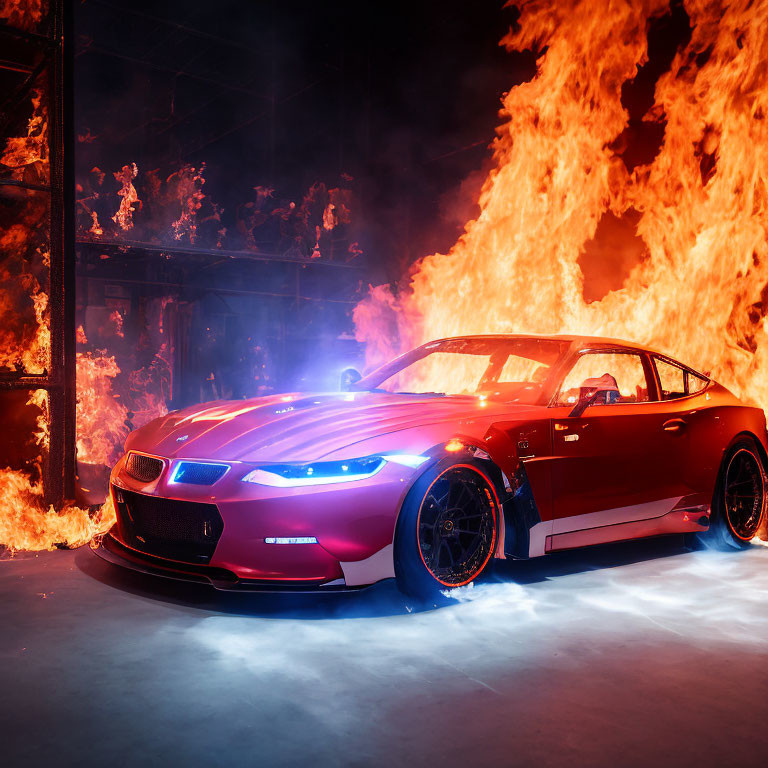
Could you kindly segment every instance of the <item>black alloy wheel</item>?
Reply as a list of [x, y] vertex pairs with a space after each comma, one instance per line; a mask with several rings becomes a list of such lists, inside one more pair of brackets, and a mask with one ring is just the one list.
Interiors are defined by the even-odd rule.
[[493, 552], [496, 528], [496, 502], [488, 480], [473, 467], [459, 465], [446, 470], [433, 482], [423, 500], [419, 511], [417, 531], [419, 550], [424, 565], [434, 578], [446, 587], [455, 587], [469, 583], [481, 572]]
[[729, 527], [734, 536], [742, 541], [748, 542], [757, 535], [763, 517], [764, 501], [764, 479], [760, 459], [753, 451], [746, 447], [740, 447], [732, 453], [726, 466], [723, 484], [723, 510]]
[[426, 472], [414, 485], [401, 510], [395, 541], [395, 560], [398, 585], [406, 593], [422, 597], [429, 597], [441, 591], [465, 585], [475, 580], [485, 569], [494, 554], [497, 542], [500, 508], [497, 492], [486, 467], [470, 459], [461, 463], [444, 460]]
[[748, 435], [737, 439], [725, 453], [718, 476], [711, 508], [710, 530], [699, 536], [703, 544], [724, 550], [747, 549], [755, 536], [762, 535], [765, 521], [765, 468], [756, 441]]

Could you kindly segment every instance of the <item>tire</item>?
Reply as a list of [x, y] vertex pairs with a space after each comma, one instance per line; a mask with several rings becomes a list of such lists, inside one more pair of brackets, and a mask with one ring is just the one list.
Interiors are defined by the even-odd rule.
[[420, 598], [436, 597], [440, 592], [469, 584], [483, 573], [495, 552], [501, 508], [494, 484], [486, 468], [475, 460], [458, 461], [454, 458], [445, 458], [429, 469], [418, 479], [405, 499], [397, 524], [394, 549], [397, 584], [400, 590], [409, 595]]
[[726, 453], [717, 480], [712, 505], [712, 521], [704, 542], [724, 550], [745, 549], [762, 528], [765, 520], [766, 480], [765, 468], [760, 453], [753, 439], [744, 437], [734, 443]]

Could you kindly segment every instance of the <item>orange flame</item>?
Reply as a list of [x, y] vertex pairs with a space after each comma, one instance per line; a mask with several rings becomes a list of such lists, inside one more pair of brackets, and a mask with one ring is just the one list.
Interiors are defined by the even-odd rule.
[[48, 0], [0, 0], [0, 19], [13, 28], [31, 32], [36, 30], [44, 17], [48, 12], [49, 4]]
[[92, 210], [90, 214], [92, 221], [92, 225], [89, 230], [90, 234], [97, 236], [103, 235], [103, 229], [100, 225], [97, 212]]
[[36, 88], [31, 95], [33, 111], [28, 123], [27, 132], [25, 136], [9, 138], [0, 159], [0, 163], [12, 169], [14, 178], [22, 179], [26, 169], [31, 167], [37, 169], [41, 181], [45, 181], [47, 177], [48, 165], [48, 128], [47, 109], [43, 101], [42, 91]]
[[0, 470], [0, 497], [3, 501], [0, 511], [0, 544], [11, 550], [52, 550], [57, 544], [74, 547], [87, 543], [95, 536], [106, 532], [115, 521], [114, 509], [110, 498], [93, 516], [87, 510], [71, 505], [57, 513], [54, 509], [45, 506], [42, 485], [37, 482], [32, 482], [26, 473], [10, 469]]
[[[644, 120], [666, 122], [663, 144], [650, 164], [627, 171], [615, 142], [628, 125], [628, 115], [621, 102], [622, 88], [646, 61], [648, 21], [668, 8], [662, 0], [622, 1], [533, 0], [522, 4], [519, 27], [502, 40], [508, 49], [543, 49], [534, 79], [510, 89], [503, 100], [504, 123], [494, 144], [495, 166], [481, 190], [479, 215], [449, 252], [422, 258], [401, 297], [380, 286], [355, 310], [359, 338], [368, 341], [372, 360], [391, 351], [393, 329], [406, 347], [430, 338], [481, 332], [572, 332], [623, 337], [654, 346], [711, 373], [744, 399], [768, 406], [768, 337], [766, 325], [768, 270], [768, 1], [721, 4], [705, 0], [685, 1], [693, 34], [656, 85], [654, 105]], [[585, 298], [580, 260], [604, 216], [620, 217], [635, 210], [640, 216], [635, 230], [642, 243], [644, 259], [626, 275], [622, 286], [590, 304]], [[618, 259], [631, 244], [617, 239], [613, 244]]]
[[77, 453], [78, 461], [91, 464], [109, 464], [115, 453], [122, 445], [129, 432], [126, 424], [128, 412], [126, 407], [116, 398], [112, 390], [112, 381], [121, 371], [113, 356], [108, 356], [104, 351], [94, 352], [77, 352], [77, 405], [76, 409], [77, 429]]
[[[0, 367], [28, 373], [42, 373], [50, 368], [50, 349], [51, 343], [47, 295], [37, 277], [48, 269], [46, 209], [38, 196], [28, 195], [17, 201], [13, 223], [0, 229], [0, 359]], [[13, 550], [51, 549], [56, 545], [77, 546], [108, 530], [115, 520], [110, 500], [95, 513], [70, 504], [58, 512], [46, 505], [43, 484], [36, 478], [49, 450], [50, 430], [49, 394], [44, 390], [34, 390], [29, 397], [26, 405], [37, 408], [36, 430], [31, 434], [40, 453], [30, 473], [8, 467], [0, 470], [0, 545]], [[26, 136], [9, 139], [0, 157], [0, 163], [12, 169], [12, 177], [29, 181], [48, 180], [47, 114], [40, 91], [35, 90], [32, 99], [32, 116], [28, 123]], [[111, 391], [98, 403], [86, 397], [83, 406], [100, 430], [86, 448], [93, 450], [102, 450], [107, 423], [98, 413], [109, 415], [109, 406], [115, 402]], [[7, 17], [17, 27], [31, 29], [41, 20], [35, 16], [46, 3], [35, 2], [27, 4], [11, 4], [12, 14], [8, 15], [8, 2], [0, 6], [0, 17]], [[107, 362], [106, 371], [101, 378], [107, 377], [112, 369]]]
[[[122, 198], [118, 210], [111, 219], [126, 231], [133, 228], [133, 214], [135, 210], [135, 205], [141, 206], [141, 201], [133, 184], [133, 180], [138, 174], [138, 167], [134, 162], [129, 165], [125, 165], [120, 171], [113, 174], [116, 180], [120, 182], [122, 186], [117, 194]], [[97, 218], [93, 224], [98, 225]]]
[[177, 194], [181, 207], [181, 214], [178, 220], [174, 221], [172, 225], [175, 239], [180, 240], [186, 235], [188, 235], [190, 243], [194, 244], [196, 238], [197, 228], [196, 217], [205, 196], [202, 191], [204, 183], [205, 162], [198, 170], [191, 166], [185, 166], [177, 173], [169, 177], [169, 181], [175, 177], [178, 182]]
[[[7, 287], [0, 294], [0, 367], [32, 373], [41, 373], [48, 368], [50, 357], [50, 329], [48, 323], [48, 296], [42, 290], [35, 277], [26, 271], [14, 274], [0, 266], [0, 276]], [[35, 318], [35, 325], [31, 334], [25, 332], [20, 339], [13, 320], [18, 314], [17, 298], [11, 290], [10, 285], [25, 291], [31, 300]], [[6, 236], [12, 232], [0, 237], [0, 247], [9, 246], [11, 238]]]

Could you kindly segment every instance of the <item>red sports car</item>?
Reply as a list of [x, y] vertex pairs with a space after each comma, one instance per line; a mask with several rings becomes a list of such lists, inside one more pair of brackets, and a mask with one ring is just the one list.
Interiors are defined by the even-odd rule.
[[223, 589], [335, 590], [362, 587], [393, 576], [404, 591], [421, 595], [467, 584], [483, 573], [492, 558], [528, 558], [585, 545], [673, 533], [705, 533], [716, 545], [744, 548], [763, 526], [767, 438], [764, 412], [745, 405], [710, 377], [652, 350], [617, 340], [571, 336], [507, 336], [454, 337], [425, 344], [357, 381], [348, 375], [349, 392], [327, 394], [293, 394], [205, 404], [167, 414], [131, 434], [110, 481], [118, 520], [98, 551], [106, 559], [149, 573], [209, 583]]

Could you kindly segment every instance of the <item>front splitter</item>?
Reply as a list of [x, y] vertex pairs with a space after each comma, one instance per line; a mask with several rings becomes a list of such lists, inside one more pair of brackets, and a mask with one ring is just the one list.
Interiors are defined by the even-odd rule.
[[111, 534], [106, 534], [97, 547], [92, 548], [95, 554], [106, 562], [144, 574], [172, 580], [206, 585], [222, 591], [271, 593], [293, 593], [316, 594], [338, 592], [353, 592], [365, 589], [371, 585], [349, 586], [340, 579], [329, 582], [302, 582], [240, 579], [233, 571], [212, 566], [197, 565], [167, 560], [130, 549], [119, 542]]

